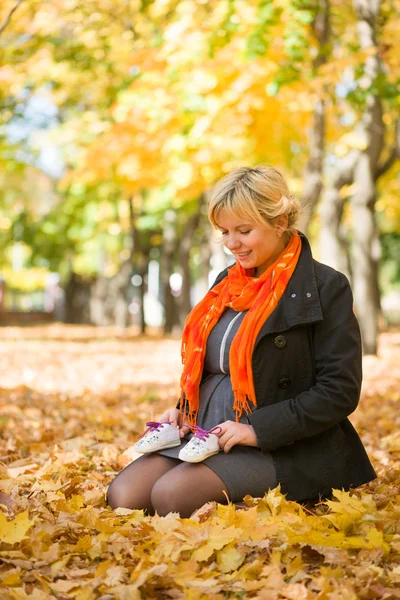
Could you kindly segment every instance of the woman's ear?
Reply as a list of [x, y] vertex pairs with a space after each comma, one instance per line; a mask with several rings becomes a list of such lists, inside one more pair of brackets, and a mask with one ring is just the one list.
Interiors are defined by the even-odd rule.
[[275, 225], [276, 231], [279, 238], [284, 234], [288, 227], [288, 215], [284, 214], [285, 215], [280, 215], [276, 220]]

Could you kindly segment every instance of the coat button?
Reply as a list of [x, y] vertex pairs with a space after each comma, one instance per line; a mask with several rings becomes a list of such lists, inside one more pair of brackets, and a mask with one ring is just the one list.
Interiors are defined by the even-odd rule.
[[279, 335], [275, 337], [274, 341], [274, 345], [278, 348], [282, 348], [286, 346], [287, 342], [286, 338], [283, 335]]
[[291, 382], [289, 378], [285, 377], [282, 377], [279, 381], [279, 383], [278, 384], [281, 389], [287, 389], [290, 385]]

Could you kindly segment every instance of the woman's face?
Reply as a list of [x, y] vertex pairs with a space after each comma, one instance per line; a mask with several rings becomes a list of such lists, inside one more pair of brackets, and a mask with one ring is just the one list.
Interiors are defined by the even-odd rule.
[[243, 218], [239, 218], [222, 209], [218, 219], [218, 228], [222, 233], [224, 245], [230, 250], [243, 268], [247, 269], [256, 268], [255, 274], [260, 277], [267, 269], [275, 261], [286, 246], [285, 238], [282, 235], [285, 228], [279, 225], [279, 219], [277, 225], [271, 225], [267, 223], [262, 225]]

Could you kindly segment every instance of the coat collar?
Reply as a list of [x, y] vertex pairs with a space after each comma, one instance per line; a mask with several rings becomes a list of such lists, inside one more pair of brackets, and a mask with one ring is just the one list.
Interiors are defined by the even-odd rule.
[[310, 245], [308, 240], [305, 235], [299, 232], [302, 243], [302, 248], [298, 262], [286, 289], [276, 308], [267, 320], [263, 325], [257, 337], [256, 343], [265, 335], [270, 333], [281, 332], [298, 325], [322, 321], [323, 317], [314, 269], [313, 259]]

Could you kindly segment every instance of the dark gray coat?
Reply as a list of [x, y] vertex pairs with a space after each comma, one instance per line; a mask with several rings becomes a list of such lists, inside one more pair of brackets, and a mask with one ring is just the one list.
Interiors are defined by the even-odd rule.
[[[347, 489], [355, 487], [374, 479], [376, 475], [358, 435], [347, 418], [358, 406], [362, 376], [361, 345], [359, 327], [353, 311], [352, 293], [347, 279], [343, 274], [313, 259], [309, 243], [306, 237], [302, 235], [302, 249], [298, 263], [285, 292], [276, 308], [264, 324], [257, 338], [253, 355], [253, 374], [258, 408], [247, 417], [255, 431], [260, 449], [271, 452], [274, 459], [281, 490], [289, 499], [298, 501], [330, 495], [332, 488]], [[214, 286], [227, 275], [227, 268], [216, 279]]]

